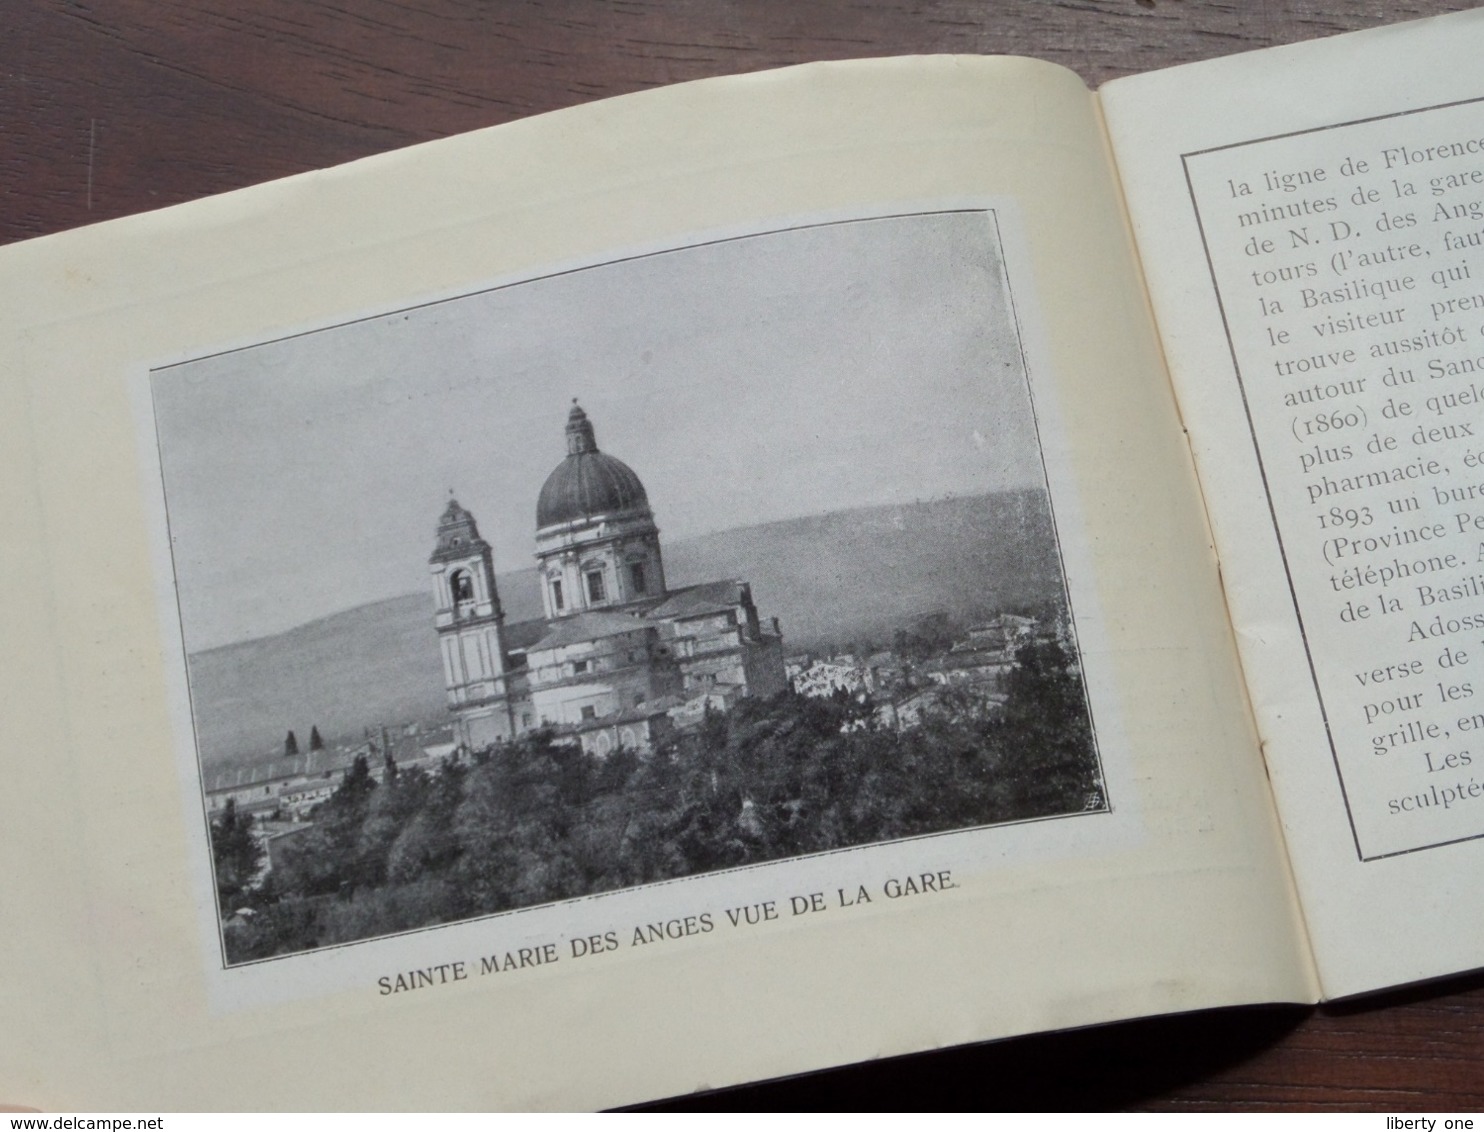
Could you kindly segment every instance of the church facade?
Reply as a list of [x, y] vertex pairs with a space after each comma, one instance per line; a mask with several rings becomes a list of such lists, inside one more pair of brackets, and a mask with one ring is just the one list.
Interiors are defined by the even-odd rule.
[[725, 709], [744, 696], [772, 696], [787, 687], [778, 623], [763, 626], [747, 582], [727, 580], [669, 589], [658, 530], [643, 483], [628, 465], [598, 449], [592, 423], [575, 401], [566, 423], [566, 456], [547, 478], [536, 501], [536, 556], [545, 617], [507, 623], [498, 594], [491, 545], [480, 536], [474, 516], [452, 499], [440, 518], [430, 564], [435, 600], [435, 616], [448, 700], [462, 743], [473, 750], [550, 726], [600, 756], [619, 748], [648, 750], [671, 731], [698, 722], [708, 708]]

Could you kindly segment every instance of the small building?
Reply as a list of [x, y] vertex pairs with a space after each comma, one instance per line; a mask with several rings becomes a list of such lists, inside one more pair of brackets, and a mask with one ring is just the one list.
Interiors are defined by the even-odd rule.
[[697, 727], [704, 721], [708, 712], [724, 712], [730, 710], [743, 695], [745, 690], [741, 686], [732, 684], [716, 684], [708, 687], [671, 708], [668, 713], [677, 729], [685, 730]]
[[979, 685], [998, 690], [1002, 687], [1004, 676], [1016, 666], [1013, 656], [1001, 650], [986, 651], [961, 651], [934, 658], [923, 665], [922, 670], [934, 683], [947, 686]]
[[838, 658], [828, 661], [817, 661], [793, 680], [794, 690], [801, 695], [819, 698], [829, 698], [841, 690], [853, 696], [874, 693], [876, 685], [874, 674], [868, 667], [854, 663], [854, 658]]
[[989, 621], [970, 627], [967, 631], [967, 641], [955, 646], [975, 650], [1012, 650], [1021, 643], [1035, 636], [1039, 623], [1036, 619], [1010, 614], [1000, 614]]
[[435, 774], [445, 758], [458, 755], [458, 745], [452, 741], [451, 726], [425, 733], [419, 728], [381, 728], [359, 745], [309, 751], [303, 755], [268, 759], [242, 766], [219, 769], [206, 780], [208, 813], [213, 816], [223, 811], [229, 799], [234, 802], [239, 813], [260, 818], [277, 815], [301, 821], [334, 793], [359, 756], [366, 758], [371, 777], [379, 783], [385, 775], [386, 755], [390, 754], [400, 769], [419, 767]]
[[622, 749], [636, 752], [651, 749], [674, 731], [674, 725], [665, 707], [646, 705], [627, 712], [617, 713], [600, 718], [594, 717], [558, 732], [559, 739], [565, 735], [575, 738], [586, 753], [602, 758]]
[[286, 794], [326, 786], [325, 797], [333, 790], [355, 760], [353, 752], [322, 750], [287, 757], [266, 759], [245, 765], [217, 769], [208, 776], [205, 783], [208, 811], [213, 815], [223, 810], [229, 800], [234, 802], [238, 812], [247, 815], [264, 815], [278, 811]]

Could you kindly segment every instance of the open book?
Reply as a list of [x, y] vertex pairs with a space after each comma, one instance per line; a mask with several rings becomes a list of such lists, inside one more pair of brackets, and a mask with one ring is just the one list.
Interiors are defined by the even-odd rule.
[[1484, 862], [1484, 474], [1484, 15], [1462, 15], [1118, 80], [1091, 95], [1073, 74], [1032, 60], [946, 57], [824, 64], [635, 95], [6, 249], [0, 256], [0, 427], [3, 735], [13, 752], [1, 801], [0, 1094], [57, 1109], [607, 1106], [962, 1042], [1226, 1004], [1321, 1001], [1484, 965], [1484, 912], [1471, 881]]

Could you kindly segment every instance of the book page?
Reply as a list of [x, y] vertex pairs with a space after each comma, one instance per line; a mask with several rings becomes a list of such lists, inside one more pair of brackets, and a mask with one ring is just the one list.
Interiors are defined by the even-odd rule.
[[1315, 990], [1189, 462], [1139, 283], [1092, 99], [1074, 75], [1030, 61], [935, 59], [811, 67], [634, 96], [7, 250], [0, 260], [6, 496], [6, 736], [30, 757], [0, 799], [4, 932], [0, 1082], [7, 1099], [67, 1108], [483, 1108], [611, 1105], [941, 1045], [1220, 1004], [1312, 998]]
[[1479, 255], [1484, 178], [1484, 89], [1476, 76], [1484, 19], [1469, 13], [1110, 83], [1102, 97], [1162, 334], [1217, 535], [1227, 592], [1327, 995], [1340, 995], [1478, 966], [1483, 912], [1455, 895], [1484, 854], [1478, 661], [1484, 656], [1484, 450], [1480, 432], [1484, 399], [1484, 260]]

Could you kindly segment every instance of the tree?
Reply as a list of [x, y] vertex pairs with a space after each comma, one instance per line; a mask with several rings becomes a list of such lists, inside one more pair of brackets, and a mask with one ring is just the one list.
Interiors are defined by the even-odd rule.
[[1016, 664], [1005, 680], [1006, 703], [994, 729], [1013, 763], [1012, 780], [1022, 817], [1075, 810], [1102, 794], [1081, 675], [1070, 653], [1058, 642], [1049, 640], [1026, 643], [1016, 651]]
[[366, 755], [356, 755], [350, 768], [328, 801], [327, 806], [333, 811], [355, 814], [357, 822], [364, 814], [364, 806], [377, 785], [370, 773]]
[[357, 853], [363, 825], [376, 784], [370, 774], [365, 756], [358, 756], [332, 795], [314, 810], [312, 828], [293, 839], [282, 855], [281, 881], [286, 892], [296, 895], [312, 896], [336, 893], [347, 895], [366, 879]]
[[299, 749], [297, 739], [293, 730], [289, 729], [284, 746], [284, 753], [285, 757], [293, 757], [299, 755]]
[[390, 853], [394, 843], [413, 821], [425, 803], [429, 786], [427, 776], [416, 767], [403, 774], [398, 774], [394, 761], [388, 756], [383, 784], [371, 794], [365, 816], [360, 825], [350, 878], [358, 887], [383, 885], [388, 878]]
[[249, 891], [262, 863], [263, 848], [253, 834], [251, 818], [239, 814], [234, 799], [229, 798], [220, 817], [211, 823], [210, 830], [215, 875], [220, 905], [224, 914]]
[[456, 867], [459, 885], [472, 911], [491, 912], [578, 895], [585, 891], [582, 863], [574, 857], [571, 833], [586, 808], [594, 781], [593, 760], [578, 748], [555, 743], [550, 731], [540, 731], [492, 749], [489, 761], [469, 771], [466, 792], [453, 823], [461, 851]]
[[908, 628], [898, 628], [894, 634], [892, 649], [900, 657], [921, 662], [948, 652], [952, 647], [955, 637], [954, 625], [948, 613], [939, 611], [919, 618]]
[[[467, 768], [456, 762], [447, 759], [436, 777], [430, 781], [419, 770], [399, 775], [397, 790], [402, 793], [414, 789], [420, 791], [421, 799], [412, 817], [397, 833], [388, 850], [386, 871], [393, 884], [409, 883], [446, 871], [459, 857], [461, 849], [454, 831], [454, 818], [462, 802]], [[409, 780], [421, 785], [409, 786]]]
[[[312, 726], [309, 744], [309, 750], [312, 752], [324, 750], [324, 743], [316, 725]], [[293, 732], [290, 732], [291, 737]]]

